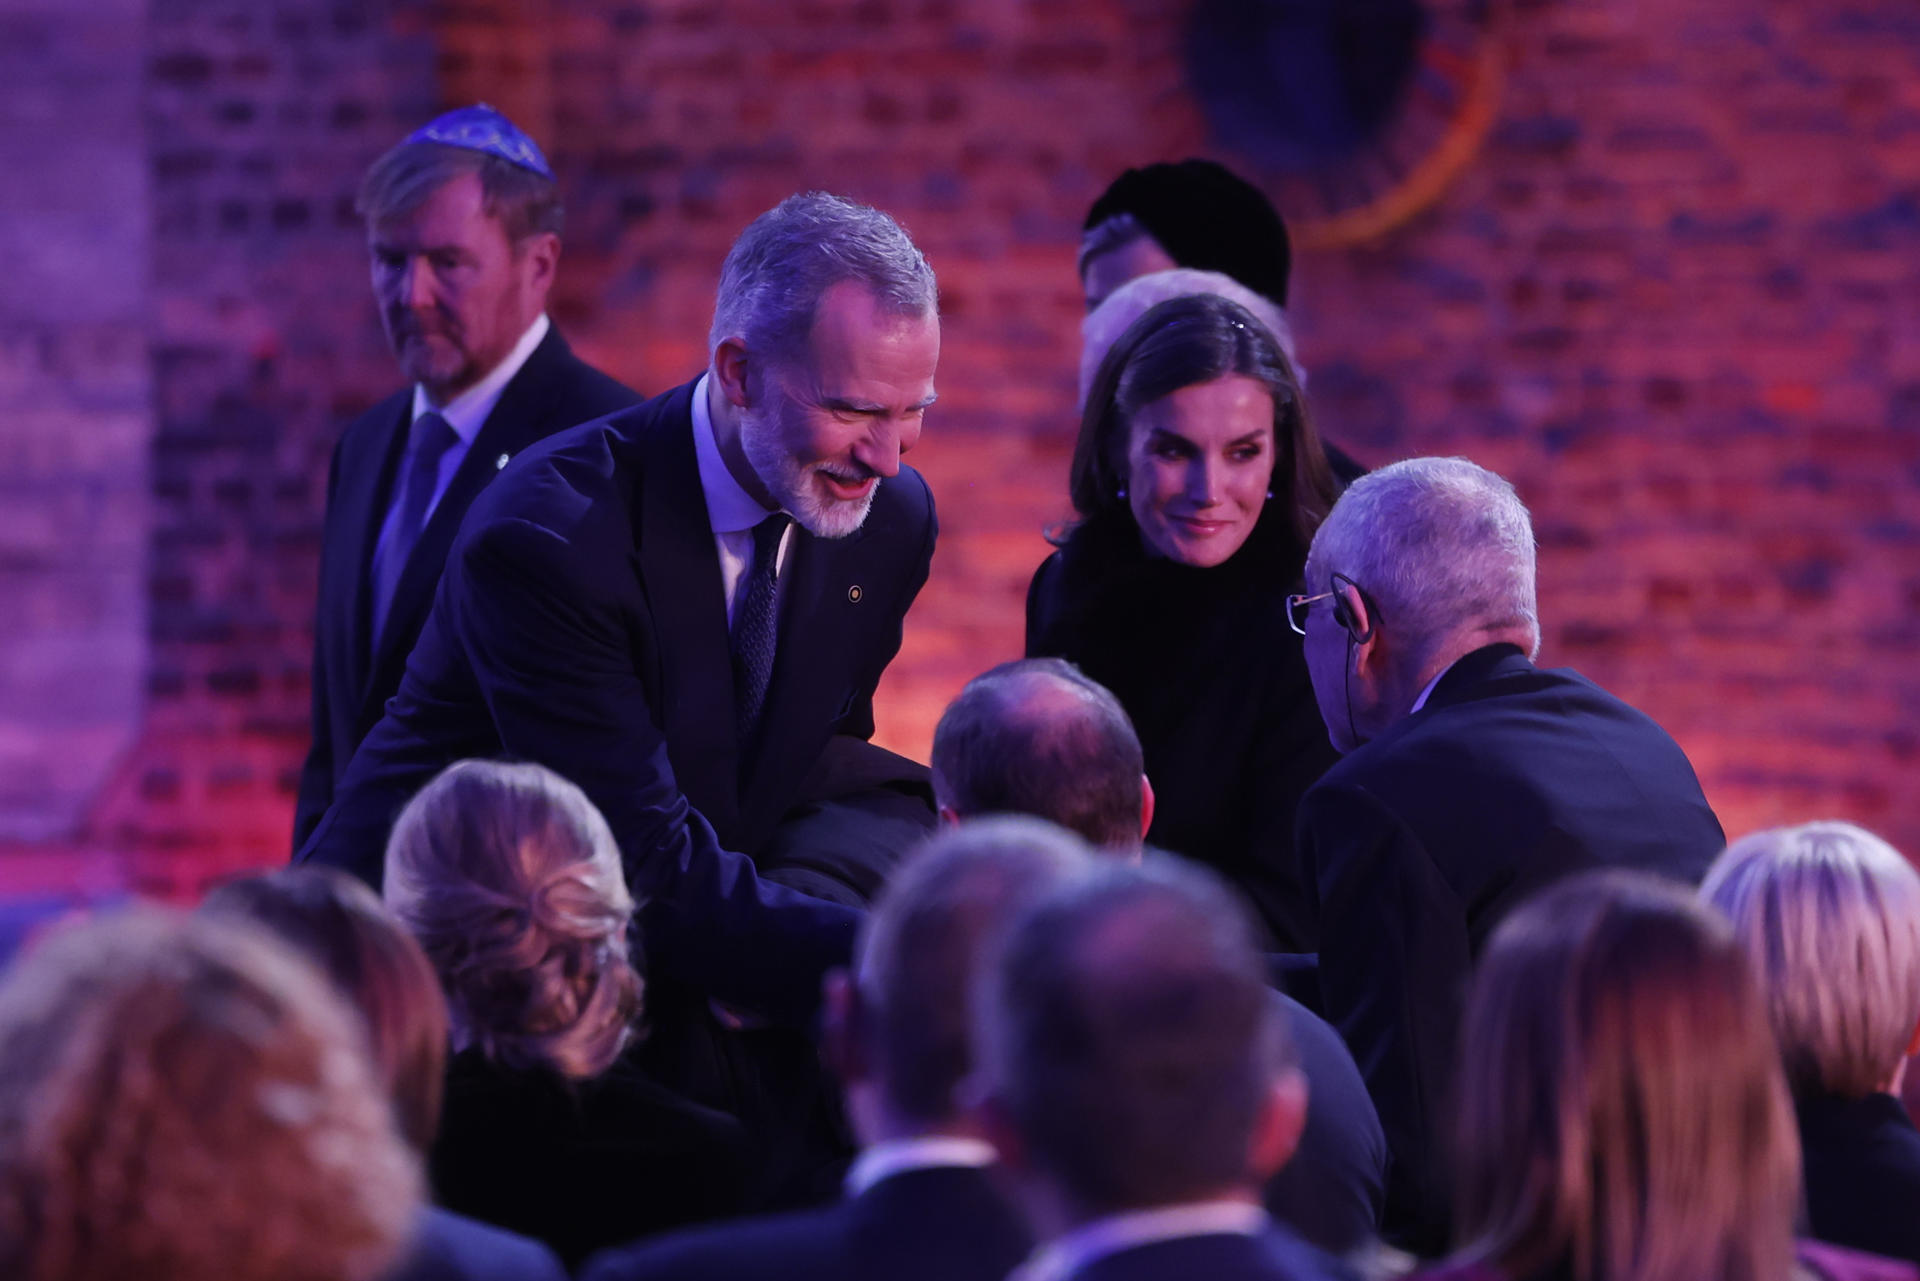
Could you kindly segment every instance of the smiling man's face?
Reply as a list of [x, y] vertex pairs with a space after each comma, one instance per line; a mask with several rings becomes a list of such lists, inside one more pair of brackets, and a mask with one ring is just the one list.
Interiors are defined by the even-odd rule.
[[833, 285], [820, 298], [805, 351], [768, 369], [759, 403], [741, 412], [740, 440], [747, 459], [775, 501], [813, 535], [832, 538], [847, 536], [861, 528], [880, 480], [898, 474], [900, 459], [919, 439], [925, 409], [934, 399], [933, 381], [939, 353], [939, 324], [934, 314], [900, 316], [889, 311], [863, 284], [849, 281]]

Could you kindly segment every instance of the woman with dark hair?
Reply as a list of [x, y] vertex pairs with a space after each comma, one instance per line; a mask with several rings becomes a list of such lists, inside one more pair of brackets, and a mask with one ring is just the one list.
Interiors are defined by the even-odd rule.
[[[363, 882], [331, 868], [300, 865], [219, 885], [202, 901], [202, 914], [246, 921], [263, 928], [317, 967], [362, 1018], [373, 1063], [393, 1102], [397, 1127], [421, 1158], [430, 1150], [438, 1127], [447, 1057], [448, 1017], [437, 977], [422, 949]], [[539, 1243], [430, 1205], [416, 1224], [407, 1254], [386, 1281], [560, 1281], [565, 1275], [557, 1258]]]
[[1800, 1186], [1799, 1149], [1792, 1107], [1759, 984], [1732, 929], [1680, 884], [1639, 873], [1603, 870], [1571, 877], [1532, 898], [1496, 928], [1475, 977], [1463, 1028], [1453, 1173], [1456, 1255], [1421, 1281], [1775, 1281], [1912, 1276], [1908, 1266], [1827, 1246], [1794, 1243], [1793, 1224]]
[[1285, 601], [1298, 582], [1312, 535], [1338, 495], [1339, 484], [1311, 420], [1295, 371], [1273, 335], [1243, 307], [1216, 295], [1198, 294], [1161, 301], [1128, 327], [1102, 361], [1087, 399], [1071, 468], [1070, 493], [1077, 518], [1035, 575], [1027, 601], [1027, 655], [1068, 658], [1121, 699], [1141, 739], [1154, 802], [1150, 842], [1218, 869], [1251, 900], [1276, 950], [1308, 953], [1317, 947], [1309, 889], [1293, 859], [1292, 824], [1299, 797], [1336, 759], [1311, 691], [1299, 639], [1288, 626]]
[[385, 904], [420, 942], [448, 996], [453, 1046], [442, 1125], [428, 1167], [443, 1205], [546, 1241], [572, 1269], [593, 1251], [677, 1226], [743, 1210], [748, 1152], [745, 1133], [736, 1119], [683, 1100], [650, 1077], [636, 1058], [643, 985], [628, 949], [634, 909], [615, 840], [605, 820], [579, 787], [540, 765], [467, 760], [444, 770], [402, 809], [386, 847]]

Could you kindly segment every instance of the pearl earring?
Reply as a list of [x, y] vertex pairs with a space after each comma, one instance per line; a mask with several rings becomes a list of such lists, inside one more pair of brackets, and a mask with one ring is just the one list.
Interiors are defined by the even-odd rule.
[[1128, 491], [1124, 486], [1117, 489], [1116, 494], [1117, 499], [1124, 501], [1128, 496]]

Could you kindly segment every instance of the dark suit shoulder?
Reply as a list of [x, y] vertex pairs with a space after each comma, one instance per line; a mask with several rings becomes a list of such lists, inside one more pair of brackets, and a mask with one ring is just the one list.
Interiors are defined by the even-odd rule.
[[413, 1242], [401, 1265], [389, 1274], [388, 1281], [563, 1281], [567, 1274], [552, 1251], [534, 1240], [430, 1205], [422, 1213]]
[[565, 354], [559, 402], [568, 411], [567, 416], [571, 422], [583, 422], [635, 406], [644, 398], [632, 388], [584, 361], [568, 350]]
[[581, 1273], [582, 1281], [770, 1281], [774, 1278], [840, 1278], [846, 1275], [844, 1206], [834, 1206], [756, 1219], [733, 1220], [716, 1226], [686, 1230], [602, 1252], [590, 1259]]

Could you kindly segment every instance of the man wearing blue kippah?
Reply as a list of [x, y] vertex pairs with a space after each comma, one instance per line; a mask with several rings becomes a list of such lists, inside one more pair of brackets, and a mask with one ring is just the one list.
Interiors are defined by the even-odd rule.
[[377, 161], [364, 178], [357, 207], [367, 221], [374, 291], [387, 337], [409, 385], [348, 424], [331, 459], [315, 632], [312, 744], [300, 778], [293, 845], [298, 849], [319, 821], [355, 751], [397, 690], [409, 655], [422, 628], [456, 530], [471, 502], [515, 454], [556, 431], [636, 403], [635, 392], [576, 358], [544, 313], [561, 246], [562, 204], [549, 164], [532, 140], [492, 107], [478, 105], [450, 112], [411, 134]]

